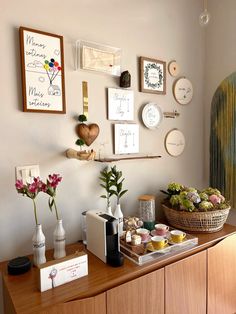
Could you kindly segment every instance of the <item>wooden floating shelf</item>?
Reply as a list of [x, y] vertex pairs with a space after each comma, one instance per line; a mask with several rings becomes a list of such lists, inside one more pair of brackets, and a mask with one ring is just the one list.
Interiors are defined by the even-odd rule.
[[69, 159], [70, 158], [87, 161], [94, 161], [103, 163], [104, 162], [113, 162], [125, 160], [130, 160], [149, 159], [154, 159], [161, 158], [161, 156], [157, 155], [145, 155], [141, 156], [141, 155], [136, 156], [132, 156], [122, 157], [121, 156], [117, 157], [97, 158], [95, 158], [95, 154], [92, 154], [95, 152], [91, 152], [86, 154], [82, 154], [80, 153], [82, 152], [71, 149], [69, 149], [66, 151], [66, 155]]
[[146, 159], [154, 159], [161, 158], [161, 156], [157, 155], [148, 155], [144, 156], [139, 156], [125, 157], [121, 157], [107, 158], [99, 159], [95, 159], [95, 161], [100, 162], [113, 162], [125, 160]]

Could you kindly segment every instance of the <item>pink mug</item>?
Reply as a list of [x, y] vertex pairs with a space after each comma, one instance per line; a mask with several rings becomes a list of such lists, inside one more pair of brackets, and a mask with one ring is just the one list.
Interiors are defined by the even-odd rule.
[[167, 225], [163, 224], [157, 224], [155, 225], [156, 233], [156, 234], [162, 236], [166, 235], [167, 231], [168, 233], [169, 227]]
[[149, 237], [149, 230], [148, 230], [144, 228], [138, 228], [140, 229], [136, 229], [136, 233], [141, 236], [142, 240], [143, 241], [147, 241]]

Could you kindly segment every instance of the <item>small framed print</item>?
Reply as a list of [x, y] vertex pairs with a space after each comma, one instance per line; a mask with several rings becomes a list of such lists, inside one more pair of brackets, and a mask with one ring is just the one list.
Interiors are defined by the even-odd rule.
[[140, 91], [143, 92], [149, 93], [166, 94], [166, 62], [154, 59], [144, 57], [140, 57]]
[[129, 90], [120, 89], [114, 88], [108, 88], [108, 119], [111, 120], [115, 120], [132, 121], [134, 118], [134, 95], [133, 91]]
[[20, 27], [19, 31], [20, 37], [21, 60], [22, 76], [23, 109], [23, 111], [28, 112], [57, 113], [66, 113], [65, 96], [64, 71], [63, 37], [58, 35], [48, 33], [23, 27]]
[[115, 124], [115, 154], [127, 154], [138, 153], [139, 151], [139, 125], [137, 124]]

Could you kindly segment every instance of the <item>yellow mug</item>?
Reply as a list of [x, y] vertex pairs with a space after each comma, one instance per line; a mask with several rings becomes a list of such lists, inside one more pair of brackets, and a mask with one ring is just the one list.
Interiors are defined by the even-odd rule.
[[161, 236], [154, 236], [151, 238], [151, 242], [154, 249], [158, 250], [164, 248], [168, 242], [168, 240]]
[[181, 242], [185, 239], [186, 235], [186, 233], [182, 231], [178, 230], [173, 230], [169, 233], [171, 234], [171, 240], [176, 243], [180, 243]]

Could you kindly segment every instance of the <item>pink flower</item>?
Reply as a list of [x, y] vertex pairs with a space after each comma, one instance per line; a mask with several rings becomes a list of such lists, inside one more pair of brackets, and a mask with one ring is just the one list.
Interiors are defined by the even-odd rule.
[[47, 185], [46, 184], [42, 182], [41, 191], [45, 193], [47, 192]]
[[48, 182], [49, 186], [50, 186], [55, 189], [60, 182], [61, 182], [62, 178], [59, 174], [52, 174], [54, 175], [49, 175], [48, 178]]
[[30, 193], [35, 194], [38, 192], [38, 187], [36, 183], [34, 182], [31, 184], [29, 184], [28, 189]]
[[15, 186], [17, 190], [20, 190], [24, 188], [24, 185], [22, 180], [16, 180]]
[[44, 182], [41, 190], [49, 195], [49, 205], [51, 212], [54, 205], [57, 219], [59, 219], [56, 203], [55, 196], [56, 198], [56, 189], [59, 183], [61, 182], [62, 178], [59, 174], [49, 174], [48, 177], [46, 184]]
[[221, 198], [218, 196], [214, 194], [212, 195], [210, 195], [209, 198], [210, 202], [214, 205], [220, 204], [221, 202]]

